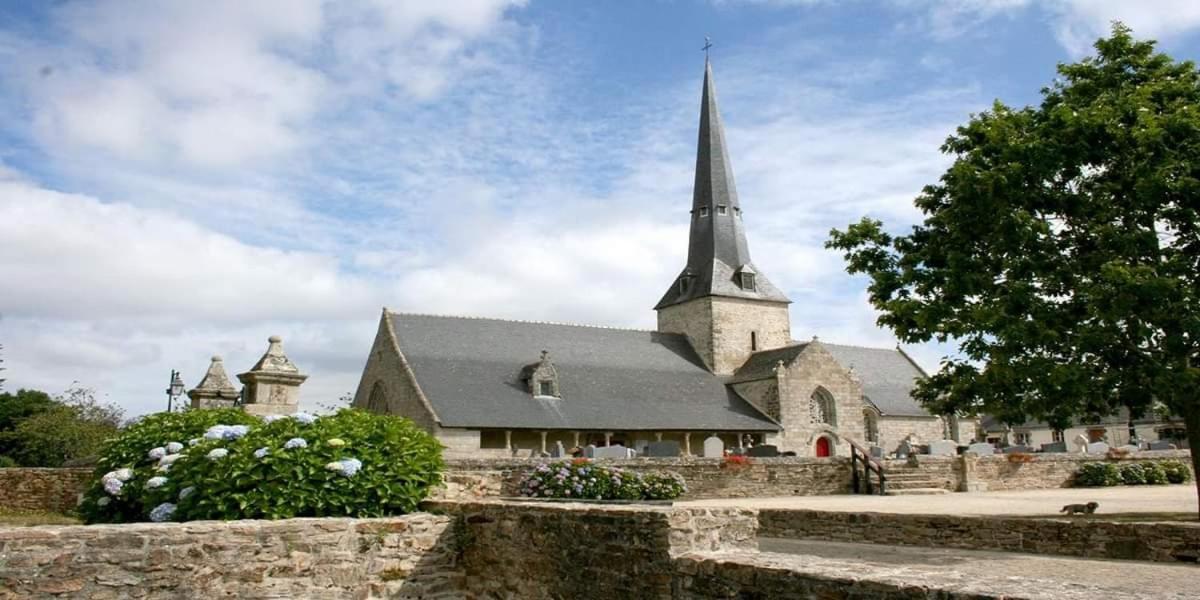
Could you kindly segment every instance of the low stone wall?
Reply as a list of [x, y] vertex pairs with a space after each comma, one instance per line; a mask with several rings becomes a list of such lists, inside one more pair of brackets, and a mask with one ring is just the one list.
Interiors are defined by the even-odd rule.
[[[624, 461], [596, 461], [600, 463], [640, 472], [675, 472], [683, 477], [689, 490], [682, 499], [689, 499], [842, 494], [850, 492], [851, 478], [848, 459], [832, 458], [753, 458], [748, 466], [732, 469], [723, 467], [723, 459], [689, 458], [685, 459], [643, 458]], [[525, 474], [543, 462], [556, 459], [523, 460], [517, 459], [452, 459], [447, 461], [447, 487], [435, 494], [434, 499], [457, 500], [471, 500], [496, 496], [516, 496], [519, 481]]]
[[1106, 522], [1097, 518], [1056, 519], [1050, 518], [994, 517], [892, 514], [888, 513], [851, 513], [799, 510], [761, 509], [759, 513], [760, 535], [770, 537], [1004, 551], [1099, 558], [1140, 560], [1162, 562], [1200, 562], [1200, 523], [1128, 523]]
[[466, 579], [458, 567], [451, 518], [427, 513], [384, 519], [298, 519], [273, 521], [196, 522], [181, 524], [134, 524], [0, 529], [0, 600], [72, 597], [96, 599], [134, 597], [147, 598], [269, 597], [282, 598], [362, 598], [389, 597], [462, 598]]
[[1067, 453], [1033, 454], [1033, 462], [1023, 463], [1010, 462], [1006, 455], [980, 457], [971, 464], [970, 456], [966, 465], [968, 481], [974, 480], [986, 485], [986, 490], [993, 491], [1043, 489], [1069, 487], [1073, 485], [1075, 473], [1086, 463], [1095, 462], [1141, 462], [1167, 460], [1177, 460], [1191, 467], [1190, 451], [1182, 450], [1168, 451], [1144, 451], [1116, 461], [1109, 461], [1105, 456]]
[[0, 468], [0, 507], [13, 510], [44, 511], [63, 513], [73, 511], [91, 478], [92, 468]]

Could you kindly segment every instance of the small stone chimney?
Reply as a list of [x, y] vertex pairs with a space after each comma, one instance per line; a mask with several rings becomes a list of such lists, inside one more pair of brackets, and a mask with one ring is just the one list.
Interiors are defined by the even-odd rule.
[[236, 375], [244, 385], [243, 407], [246, 412], [257, 415], [293, 414], [298, 411], [299, 387], [307, 378], [285, 355], [282, 346], [282, 339], [278, 336], [270, 336], [268, 350], [249, 371]]
[[222, 357], [218, 355], [213, 355], [209, 368], [199, 384], [193, 389], [186, 393], [191, 400], [191, 408], [218, 408], [235, 406], [236, 402], [240, 395], [239, 390], [232, 385], [224, 369]]

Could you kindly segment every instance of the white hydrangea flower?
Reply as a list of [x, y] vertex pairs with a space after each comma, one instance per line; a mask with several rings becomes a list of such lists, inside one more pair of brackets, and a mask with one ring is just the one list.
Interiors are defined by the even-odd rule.
[[193, 438], [188, 441], [188, 445], [191, 446], [195, 446], [199, 444], [203, 441], [203, 438]]
[[133, 477], [134, 473], [132, 469], [128, 468], [121, 468], [114, 472], [116, 479], [125, 482], [129, 480]]
[[216, 448], [207, 453], [207, 458], [211, 460], [218, 460], [227, 456], [229, 452], [227, 449], [221, 448]]
[[162, 476], [153, 477], [146, 481], [145, 487], [148, 489], [154, 489], [162, 486], [167, 483], [168, 479]]
[[284, 445], [285, 449], [303, 448], [307, 448], [308, 445], [306, 440], [302, 438], [290, 438]]
[[216, 440], [224, 439], [226, 430], [228, 429], [228, 426], [219, 424], [210, 427], [203, 436], [205, 439]]
[[268, 424], [287, 418], [287, 416], [283, 415], [266, 415], [262, 417], [264, 423]]
[[195, 490], [195, 486], [189, 486], [180, 490], [178, 497], [180, 501], [191, 495]]
[[154, 522], [164, 522], [170, 520], [174, 515], [176, 508], [175, 504], [164, 502], [155, 507], [150, 513], [150, 519]]
[[103, 486], [107, 494], [115, 496], [120, 494], [123, 486], [123, 483], [120, 479], [115, 478], [104, 481]]
[[350, 458], [328, 463], [325, 467], [327, 470], [334, 471], [345, 477], [350, 477], [354, 475], [361, 469], [362, 465], [360, 460], [354, 458]]
[[148, 457], [151, 459], [156, 460], [160, 459], [168, 453], [164, 447], [157, 447], [152, 449], [148, 453]]
[[317, 418], [316, 416], [308, 413], [296, 413], [291, 417], [295, 420], [303, 424], [308, 425], [314, 423]]
[[159, 465], [167, 465], [171, 464], [180, 459], [184, 455], [180, 454], [168, 454], [159, 459]]
[[106, 506], [110, 503], [111, 499], [106, 496], [99, 498], [96, 502], [97, 506], [102, 507]]
[[235, 425], [227, 427], [224, 433], [224, 439], [229, 440], [233, 440], [238, 439], [248, 434], [250, 428], [246, 425]]
[[269, 454], [269, 447], [262, 447], [254, 451], [254, 457], [261, 459], [265, 457], [265, 456]]
[[171, 442], [166, 445], [166, 449], [169, 454], [176, 454], [182, 451], [184, 447], [183, 444], [176, 442]]
[[171, 465], [172, 464], [162, 464], [156, 467], [156, 471], [159, 472], [165, 473], [170, 471]]

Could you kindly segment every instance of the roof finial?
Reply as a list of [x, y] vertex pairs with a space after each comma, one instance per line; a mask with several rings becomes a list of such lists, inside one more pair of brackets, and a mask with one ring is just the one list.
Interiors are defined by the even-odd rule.
[[709, 59], [709, 50], [712, 46], [709, 36], [705, 36], [705, 44], [702, 49], [705, 51], [706, 64]]

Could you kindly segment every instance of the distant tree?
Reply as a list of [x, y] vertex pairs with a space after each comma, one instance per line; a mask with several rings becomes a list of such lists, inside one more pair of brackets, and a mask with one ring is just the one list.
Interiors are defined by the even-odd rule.
[[[3, 346], [4, 345], [0, 344], [0, 365], [2, 365], [4, 361], [2, 356], [3, 350]], [[0, 391], [2, 391], [4, 384], [7, 380], [4, 378], [0, 378]], [[0, 372], [7, 370], [4, 366], [0, 366]]]
[[25, 406], [30, 410], [12, 421], [12, 428], [0, 431], [0, 446], [4, 454], [21, 466], [38, 467], [58, 467], [69, 461], [96, 456], [103, 442], [117, 433], [124, 412], [115, 405], [98, 403], [95, 399], [93, 390], [74, 387], [52, 400], [45, 393], [23, 390], [18, 393], [18, 398], [24, 392]]
[[1138, 41], [1118, 22], [1109, 37], [1096, 42], [1097, 56], [1057, 67], [1059, 77], [1042, 92], [1041, 106], [1015, 109], [996, 101], [991, 110], [974, 116], [941, 147], [956, 159], [937, 184], [927, 186], [915, 202], [926, 218], [905, 235], [888, 234], [880, 222], [866, 218], [842, 231], [833, 230], [828, 246], [845, 251], [849, 272], [869, 275], [870, 301], [882, 313], [878, 320], [905, 342], [956, 342], [962, 358], [945, 359], [941, 370], [920, 385], [915, 395], [935, 412], [991, 412], [1010, 424], [1038, 418], [1061, 428], [1073, 419], [1110, 415], [1125, 407], [1139, 417], [1159, 403], [1185, 420], [1194, 465], [1200, 470], [1200, 75], [1192, 62], [1178, 62], [1154, 49], [1154, 41]]

